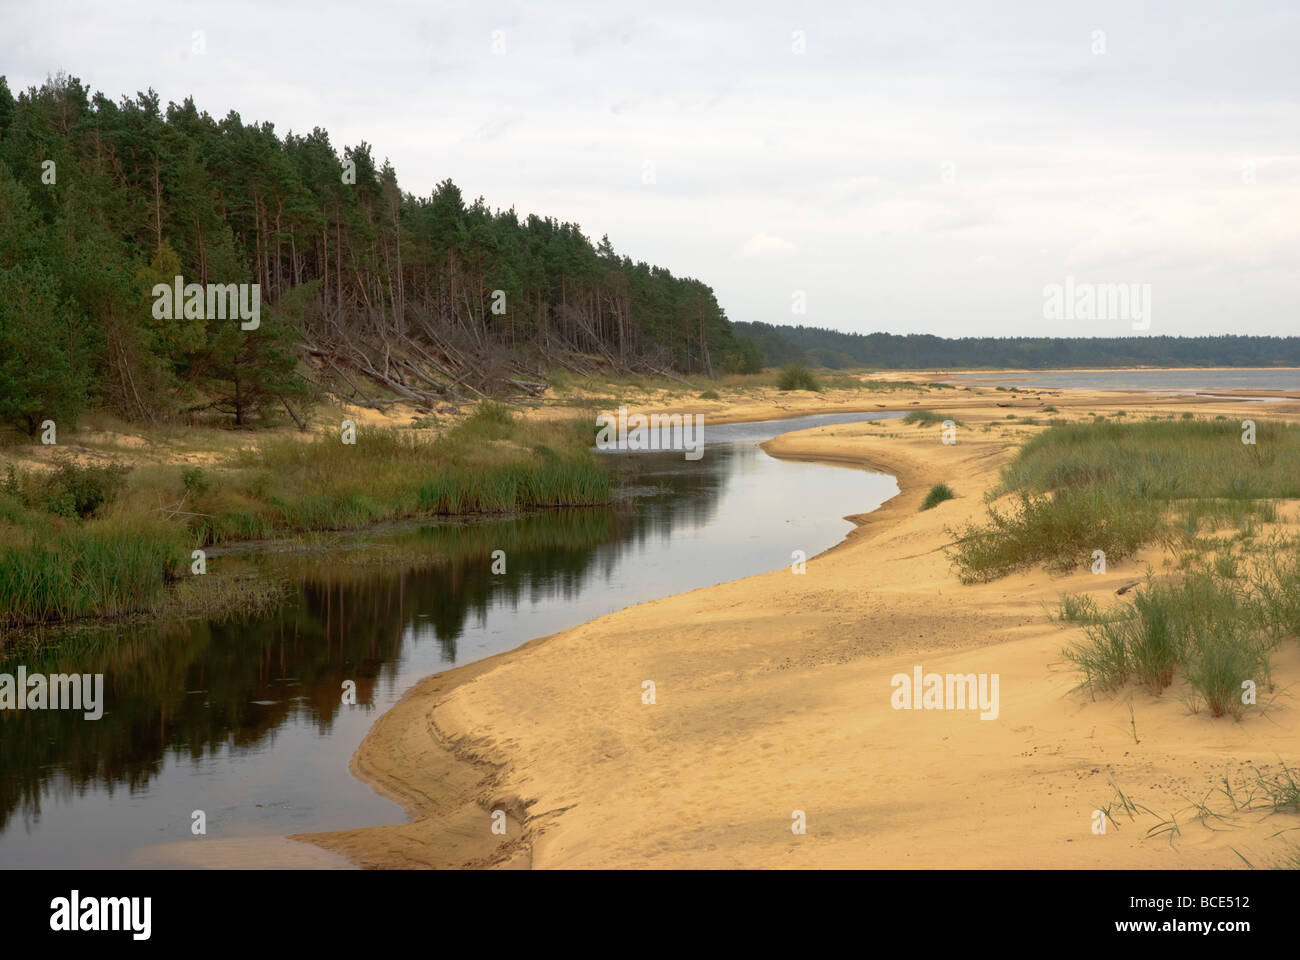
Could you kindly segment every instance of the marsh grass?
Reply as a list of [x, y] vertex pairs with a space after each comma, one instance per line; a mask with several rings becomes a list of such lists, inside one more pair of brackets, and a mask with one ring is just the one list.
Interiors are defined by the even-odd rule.
[[[613, 479], [590, 452], [587, 419], [525, 422], [503, 405], [484, 402], [457, 425], [438, 431], [360, 428], [355, 445], [343, 444], [337, 432], [307, 442], [291, 436], [273, 436], [226, 454], [224, 460], [204, 468], [153, 465], [134, 470], [119, 497], [125, 473], [117, 469], [63, 468], [45, 476], [8, 474], [0, 478], [0, 624], [16, 625], [155, 612], [167, 603], [168, 585], [189, 567], [189, 552], [197, 546], [315, 531], [352, 529], [399, 518], [452, 514], [498, 514], [536, 507], [584, 506], [607, 503], [613, 499]], [[172, 599], [172, 606], [194, 606], [181, 595]], [[224, 610], [229, 604], [214, 595], [213, 603]]]
[[262, 616], [272, 614], [290, 593], [287, 582], [281, 578], [251, 575], [231, 576], [210, 573], [204, 577], [182, 577], [166, 593], [158, 611], [159, 617], [173, 619], [200, 617], [221, 622]]
[[21, 625], [93, 615], [114, 616], [157, 609], [167, 584], [176, 577], [186, 557], [186, 538], [176, 525], [157, 520], [139, 519], [72, 526], [35, 537], [28, 545], [5, 547], [0, 553], [0, 624]]
[[230, 456], [227, 473], [193, 509], [203, 515], [192, 524], [200, 541], [215, 543], [264, 538], [287, 532], [353, 529], [379, 522], [417, 516], [501, 513], [536, 507], [607, 504], [613, 497], [612, 477], [589, 452], [593, 424], [584, 419], [533, 423], [517, 420], [509, 408], [485, 401], [460, 423], [432, 437], [408, 430], [359, 428], [354, 446], [327, 435], [307, 443], [291, 438], [272, 438]]
[[1300, 497], [1300, 426], [1258, 420], [1256, 445], [1242, 444], [1240, 427], [1232, 422], [1196, 421], [1163, 421], [1120, 424], [1108, 421], [1054, 427], [1030, 439], [1004, 471], [1001, 488], [1005, 492], [1020, 490], [1047, 492], [1070, 486], [1103, 484], [1125, 494], [1163, 500], [1208, 499], [1250, 500]]

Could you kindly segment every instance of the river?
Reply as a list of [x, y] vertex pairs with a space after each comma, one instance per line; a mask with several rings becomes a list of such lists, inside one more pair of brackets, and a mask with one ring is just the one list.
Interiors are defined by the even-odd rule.
[[[272, 615], [219, 622], [148, 623], [79, 632], [24, 663], [30, 673], [104, 673], [106, 707], [98, 721], [72, 711], [6, 711], [0, 715], [0, 868], [61, 868], [348, 866], [341, 857], [286, 839], [287, 834], [405, 822], [401, 808], [352, 776], [348, 761], [378, 716], [423, 677], [491, 655], [636, 603], [788, 566], [796, 549], [811, 557], [839, 542], [852, 527], [843, 516], [871, 511], [899, 491], [893, 477], [847, 467], [777, 460], [759, 450], [761, 441], [788, 431], [899, 415], [881, 412], [813, 416], [751, 424], [706, 425], [704, 457], [690, 462], [679, 452], [605, 454], [632, 497], [612, 507], [545, 512], [506, 519], [413, 523], [379, 530], [212, 551], [211, 576], [273, 577], [288, 583], [286, 600]], [[195, 811], [204, 813], [206, 835], [191, 832]], [[355, 683], [356, 705], [342, 703], [346, 681]], [[493, 573], [492, 552], [504, 552], [505, 573]]]

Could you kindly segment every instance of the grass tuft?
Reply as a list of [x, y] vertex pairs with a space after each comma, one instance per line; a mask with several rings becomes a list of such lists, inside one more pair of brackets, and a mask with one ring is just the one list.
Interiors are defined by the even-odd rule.
[[956, 495], [952, 489], [946, 483], [940, 483], [932, 486], [918, 511], [925, 511], [933, 508], [943, 501], [954, 499]]

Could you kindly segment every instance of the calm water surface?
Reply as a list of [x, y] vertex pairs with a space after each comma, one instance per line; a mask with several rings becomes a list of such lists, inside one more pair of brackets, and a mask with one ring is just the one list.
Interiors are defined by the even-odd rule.
[[1210, 370], [1094, 371], [1050, 371], [1038, 372], [956, 375], [952, 379], [959, 382], [980, 382], [1029, 387], [1184, 392], [1202, 391], [1267, 390], [1300, 391], [1300, 369], [1216, 369]]
[[[608, 463], [640, 494], [631, 505], [536, 514], [508, 520], [427, 524], [334, 539], [329, 550], [281, 544], [214, 555], [209, 564], [213, 577], [237, 568], [250, 575], [288, 579], [289, 599], [274, 615], [252, 620], [139, 625], [85, 634], [26, 664], [30, 673], [105, 673], [105, 713], [97, 722], [70, 711], [0, 712], [0, 867], [346, 866], [344, 859], [283, 838], [292, 833], [405, 822], [400, 808], [351, 776], [348, 761], [377, 717], [421, 679], [633, 604], [786, 566], [796, 548], [811, 556], [839, 542], [852, 526], [842, 517], [874, 509], [899, 491], [892, 477], [851, 468], [775, 460], [758, 449], [758, 442], [791, 430], [895, 415], [854, 413], [735, 425], [706, 425], [706, 453], [696, 462], [674, 453], [608, 454]], [[340, 694], [344, 680], [356, 681], [358, 704], [344, 707]], [[207, 836], [191, 835], [191, 813], [206, 812]], [[506, 574], [492, 575], [490, 554], [506, 551]]]

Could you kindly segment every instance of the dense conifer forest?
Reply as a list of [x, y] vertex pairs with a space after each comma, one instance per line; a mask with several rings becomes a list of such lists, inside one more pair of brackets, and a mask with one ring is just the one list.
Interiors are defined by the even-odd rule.
[[1139, 335], [1109, 338], [979, 337], [945, 338], [929, 335], [857, 334], [806, 326], [787, 327], [755, 322], [736, 322], [735, 333], [758, 344], [766, 364], [808, 363], [835, 369], [853, 367], [892, 369], [1005, 368], [1018, 369], [1150, 367], [1300, 366], [1300, 337], [1238, 336], [1233, 335], [1184, 337]]
[[[324, 129], [279, 135], [271, 122], [247, 122], [233, 112], [217, 120], [190, 100], [164, 105], [153, 90], [115, 101], [62, 74], [15, 96], [0, 77], [0, 418], [31, 434], [45, 418], [72, 419], [89, 406], [104, 406], [133, 421], [208, 415], [242, 424], [294, 413], [303, 396], [326, 388], [356, 401], [405, 400], [429, 407], [442, 400], [533, 395], [545, 388], [547, 370], [598, 366], [632, 372], [710, 375], [743, 366], [729, 322], [707, 284], [616, 253], [606, 236], [593, 244], [578, 225], [467, 200], [449, 179], [422, 198], [403, 191], [390, 163], [377, 163], [367, 143], [337, 149]], [[180, 277], [183, 290], [257, 284], [261, 310], [255, 329], [203, 308], [201, 294], [160, 311], [157, 290]]]

